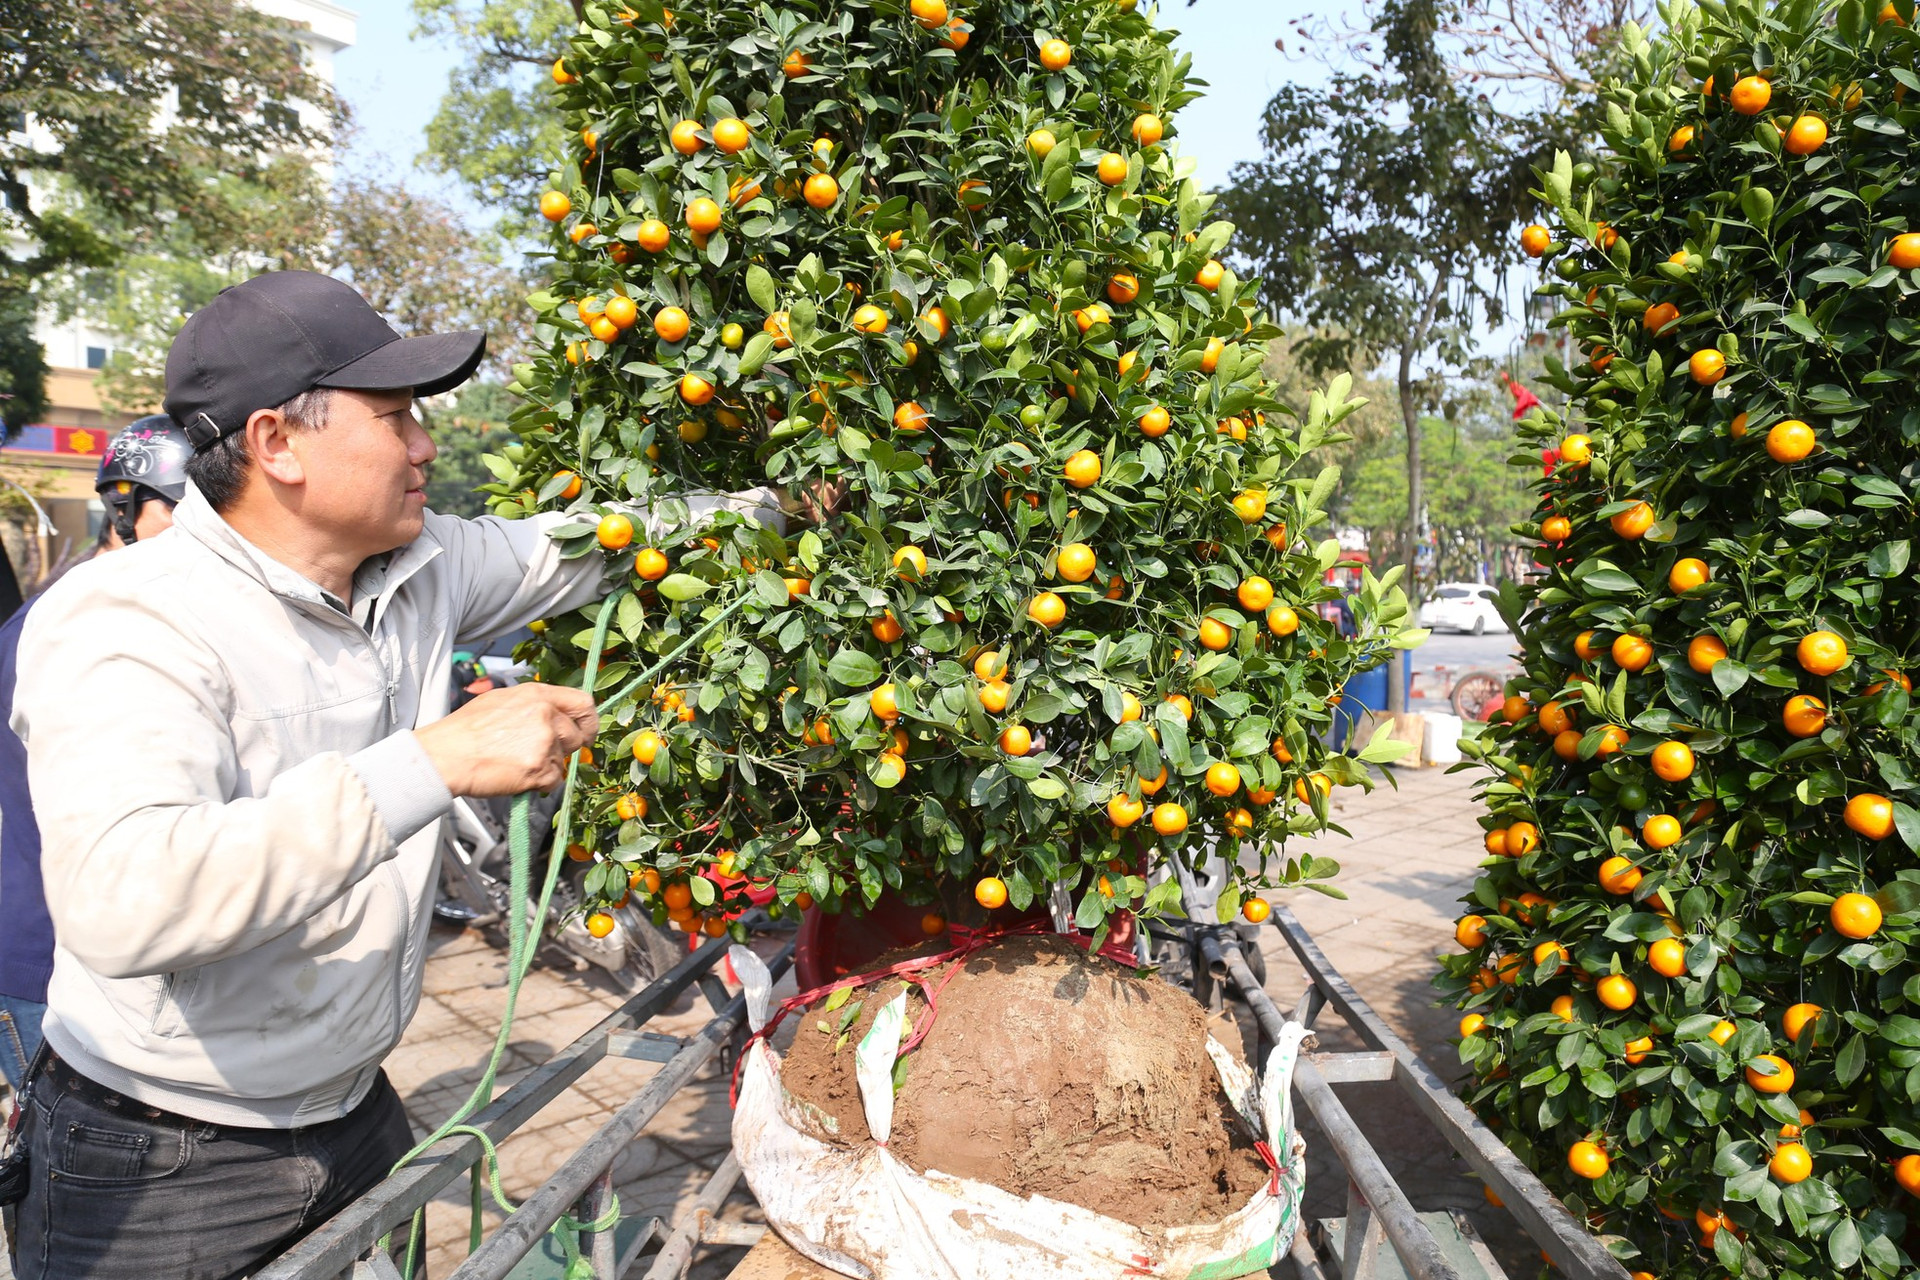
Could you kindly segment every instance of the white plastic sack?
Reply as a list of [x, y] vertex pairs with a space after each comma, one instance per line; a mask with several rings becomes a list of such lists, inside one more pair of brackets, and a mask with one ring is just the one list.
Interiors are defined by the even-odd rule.
[[[1221, 1280], [1263, 1272], [1283, 1255], [1298, 1230], [1305, 1178], [1305, 1146], [1293, 1123], [1289, 1082], [1304, 1028], [1290, 1022], [1259, 1079], [1210, 1038], [1208, 1048], [1228, 1096], [1241, 1116], [1279, 1158], [1282, 1169], [1239, 1210], [1220, 1222], [1168, 1228], [1137, 1227], [1045, 1196], [1019, 1197], [992, 1185], [930, 1171], [918, 1174], [874, 1142], [851, 1149], [834, 1146], [807, 1133], [780, 1079], [781, 1057], [763, 1040], [754, 1040], [740, 1066], [732, 1137], [736, 1157], [771, 1226], [798, 1252], [821, 1265], [862, 1280], [1003, 1280], [1017, 1276], [1045, 1276], [1058, 1280], [1104, 1280], [1148, 1276], [1174, 1280]], [[757, 1032], [768, 1018], [769, 988], [763, 963], [753, 953], [737, 946], [730, 954], [748, 994], [750, 1024]], [[889, 1133], [892, 1109], [891, 1072], [874, 1072], [880, 1087], [869, 1090], [861, 1070], [863, 1102], [872, 1132]], [[904, 1017], [878, 1018], [859, 1052], [889, 1066], [904, 1030]]]
[[1428, 712], [1425, 716], [1425, 760], [1432, 765], [1448, 765], [1459, 763], [1462, 758], [1459, 743], [1465, 725], [1460, 717], [1448, 713]]

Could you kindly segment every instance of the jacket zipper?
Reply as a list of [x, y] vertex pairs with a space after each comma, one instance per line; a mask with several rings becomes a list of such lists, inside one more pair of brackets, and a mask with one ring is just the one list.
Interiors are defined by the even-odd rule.
[[[413, 899], [407, 890], [406, 882], [394, 860], [390, 859], [385, 867], [401, 912], [403, 928], [400, 952], [393, 974], [394, 1009], [390, 1040], [396, 1046], [403, 1035], [406, 1023], [405, 996], [409, 955], [412, 951], [415, 928]], [[370, 610], [366, 634], [369, 646], [385, 680], [385, 734], [390, 735], [396, 731], [398, 721], [397, 700], [398, 679], [386, 662], [377, 631], [386, 601], [384, 597], [376, 600]]]

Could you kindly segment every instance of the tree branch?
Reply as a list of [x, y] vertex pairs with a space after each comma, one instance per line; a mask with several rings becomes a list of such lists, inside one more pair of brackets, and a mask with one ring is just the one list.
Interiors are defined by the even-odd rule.
[[11, 166], [0, 168], [0, 195], [5, 197], [8, 210], [22, 221], [38, 240], [43, 227], [42, 222], [38, 214], [32, 207], [30, 190]]
[[496, 35], [489, 38], [490, 56], [503, 62], [546, 67], [550, 61], [544, 54], [524, 49], [518, 46], [508, 44], [502, 36]]

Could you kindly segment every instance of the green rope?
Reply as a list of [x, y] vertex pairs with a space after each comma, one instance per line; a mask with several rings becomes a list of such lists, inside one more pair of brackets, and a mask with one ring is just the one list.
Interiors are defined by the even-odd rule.
[[[570, 838], [580, 762], [577, 754], [569, 764], [542, 890], [530, 920], [522, 905], [528, 900], [533, 846], [530, 805], [533, 792], [520, 793], [513, 801], [509, 825], [509, 953], [506, 1001], [502, 1022], [481, 1078], [465, 1102], [435, 1131], [399, 1159], [390, 1171], [390, 1177], [443, 1139], [459, 1133], [477, 1138], [484, 1153], [472, 1168], [470, 1252], [479, 1248], [483, 1232], [482, 1169], [489, 1192], [503, 1213], [510, 1215], [515, 1209], [502, 1188], [496, 1147], [483, 1131], [464, 1122], [490, 1101], [499, 1066], [509, 1042], [520, 988], [537, 951]], [[663, 671], [753, 597], [744, 594], [707, 621], [666, 656], [597, 705], [613, 706]], [[583, 674], [582, 689], [593, 691], [613, 614], [628, 589], [621, 588], [604, 601], [593, 630]], [[613, 1221], [581, 1225], [566, 1215], [554, 1226], [569, 1257], [569, 1280], [573, 1280], [579, 1255], [571, 1233], [582, 1229], [601, 1230], [618, 1221], [618, 1196], [608, 1211]], [[403, 1275], [412, 1280], [424, 1240], [424, 1207], [412, 1216]], [[390, 1249], [391, 1231], [378, 1242], [382, 1252]]]
[[583, 1222], [564, 1213], [551, 1230], [561, 1244], [566, 1261], [565, 1280], [595, 1280], [592, 1264], [582, 1257], [578, 1241], [578, 1232], [605, 1232], [616, 1227], [620, 1218], [619, 1197], [614, 1193], [610, 1193], [610, 1201], [606, 1210], [591, 1222]]

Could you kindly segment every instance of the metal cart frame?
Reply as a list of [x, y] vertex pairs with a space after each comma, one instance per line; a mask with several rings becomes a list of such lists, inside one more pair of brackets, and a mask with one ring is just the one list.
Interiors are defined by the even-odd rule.
[[[1367, 1005], [1335, 969], [1287, 907], [1277, 907], [1271, 919], [1310, 979], [1290, 1018], [1308, 1028], [1330, 1006], [1369, 1048], [1361, 1052], [1300, 1054], [1293, 1077], [1294, 1095], [1310, 1112], [1349, 1179], [1341, 1280], [1376, 1280], [1389, 1249], [1413, 1280], [1463, 1280], [1335, 1092], [1342, 1083], [1392, 1081], [1400, 1086], [1569, 1280], [1630, 1280], [1625, 1269]], [[712, 971], [726, 951], [722, 939], [703, 946], [476, 1114], [469, 1122], [499, 1144], [602, 1059], [619, 1056], [660, 1062], [663, 1067], [454, 1271], [450, 1280], [505, 1280], [564, 1214], [590, 1223], [612, 1203], [611, 1167], [620, 1153], [699, 1070], [716, 1059], [730, 1066], [745, 1037], [745, 997], [730, 994]], [[473, 1136], [455, 1134], [364, 1196], [255, 1277], [259, 1280], [394, 1280], [399, 1271], [377, 1243], [390, 1232], [404, 1233], [414, 1214], [463, 1175], [476, 1176], [483, 1147]], [[723, 1222], [716, 1216], [739, 1181], [740, 1168], [730, 1155], [671, 1223], [651, 1218], [620, 1248], [614, 1230], [581, 1232], [579, 1247], [596, 1280], [617, 1280], [633, 1269], [651, 1244], [660, 1244], [643, 1273], [647, 1280], [683, 1280], [700, 1246], [752, 1246], [766, 1228]], [[1254, 976], [1242, 937], [1233, 925], [1187, 923], [1195, 996], [1206, 1003], [1229, 989], [1246, 1002], [1266, 1043], [1289, 1021]], [[696, 984], [709, 1001], [715, 1017], [684, 1040], [644, 1031], [644, 1024]], [[1303, 1280], [1329, 1280], [1302, 1232], [1288, 1254]], [[770, 965], [776, 981], [791, 963], [791, 942]]]

